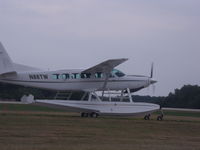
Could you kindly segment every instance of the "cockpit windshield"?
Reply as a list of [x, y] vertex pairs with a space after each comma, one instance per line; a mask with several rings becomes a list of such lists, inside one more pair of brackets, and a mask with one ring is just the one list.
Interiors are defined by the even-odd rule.
[[112, 74], [117, 76], [118, 77], [122, 77], [126, 75], [122, 72], [116, 69], [113, 69], [112, 72]]

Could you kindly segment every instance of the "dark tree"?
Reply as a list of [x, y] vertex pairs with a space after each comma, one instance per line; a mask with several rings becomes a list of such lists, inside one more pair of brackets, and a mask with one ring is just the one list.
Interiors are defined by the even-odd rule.
[[[197, 85], [184, 85], [181, 89], [177, 89], [172, 93], [168, 93], [170, 94], [166, 97], [161, 97], [141, 96], [135, 95], [133, 96], [133, 100], [137, 102], [144, 102], [155, 103], [160, 105], [163, 107], [185, 108], [189, 108], [200, 109], [200, 87]], [[33, 94], [36, 99], [52, 99], [55, 97], [56, 93], [55, 91], [45, 90], [35, 88], [31, 88], [20, 86], [8, 84], [0, 83], [0, 99], [11, 100], [20, 100], [23, 95]], [[71, 97], [71, 98], [76, 99], [80, 98], [81, 95], [82, 97], [83, 92], [75, 92]]]

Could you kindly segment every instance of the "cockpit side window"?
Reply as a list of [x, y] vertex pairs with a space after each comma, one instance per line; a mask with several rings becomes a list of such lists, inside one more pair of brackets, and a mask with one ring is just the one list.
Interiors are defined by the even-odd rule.
[[116, 69], [113, 69], [112, 74], [114, 74], [118, 77], [122, 77], [126, 75], [122, 72]]

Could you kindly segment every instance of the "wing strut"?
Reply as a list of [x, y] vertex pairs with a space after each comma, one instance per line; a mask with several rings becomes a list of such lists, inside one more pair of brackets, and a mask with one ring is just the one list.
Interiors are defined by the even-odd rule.
[[111, 72], [105, 73], [106, 75], [106, 76], [103, 87], [102, 88], [103, 90], [102, 95], [102, 99], [104, 95], [104, 92], [106, 89], [107, 84], [109, 79], [110, 73]]
[[102, 98], [104, 94], [104, 90], [105, 91], [109, 78], [109, 77], [111, 73], [111, 72], [113, 69], [114, 68], [119, 65], [123, 63], [129, 59], [126, 58], [123, 58], [119, 59], [110, 59], [101, 63], [97, 65], [87, 69], [81, 72], [84, 73], [88, 73], [95, 74], [96, 72], [100, 72], [105, 74], [105, 79], [102, 89], [103, 93], [102, 91]]

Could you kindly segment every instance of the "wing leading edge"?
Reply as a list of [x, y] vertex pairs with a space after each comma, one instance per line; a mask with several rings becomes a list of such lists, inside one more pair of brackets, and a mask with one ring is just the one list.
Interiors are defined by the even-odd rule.
[[120, 59], [111, 59], [103, 62], [99, 64], [87, 69], [81, 72], [84, 73], [91, 73], [100, 72], [109, 73], [113, 70], [112, 69], [128, 60], [127, 58], [124, 58]]

